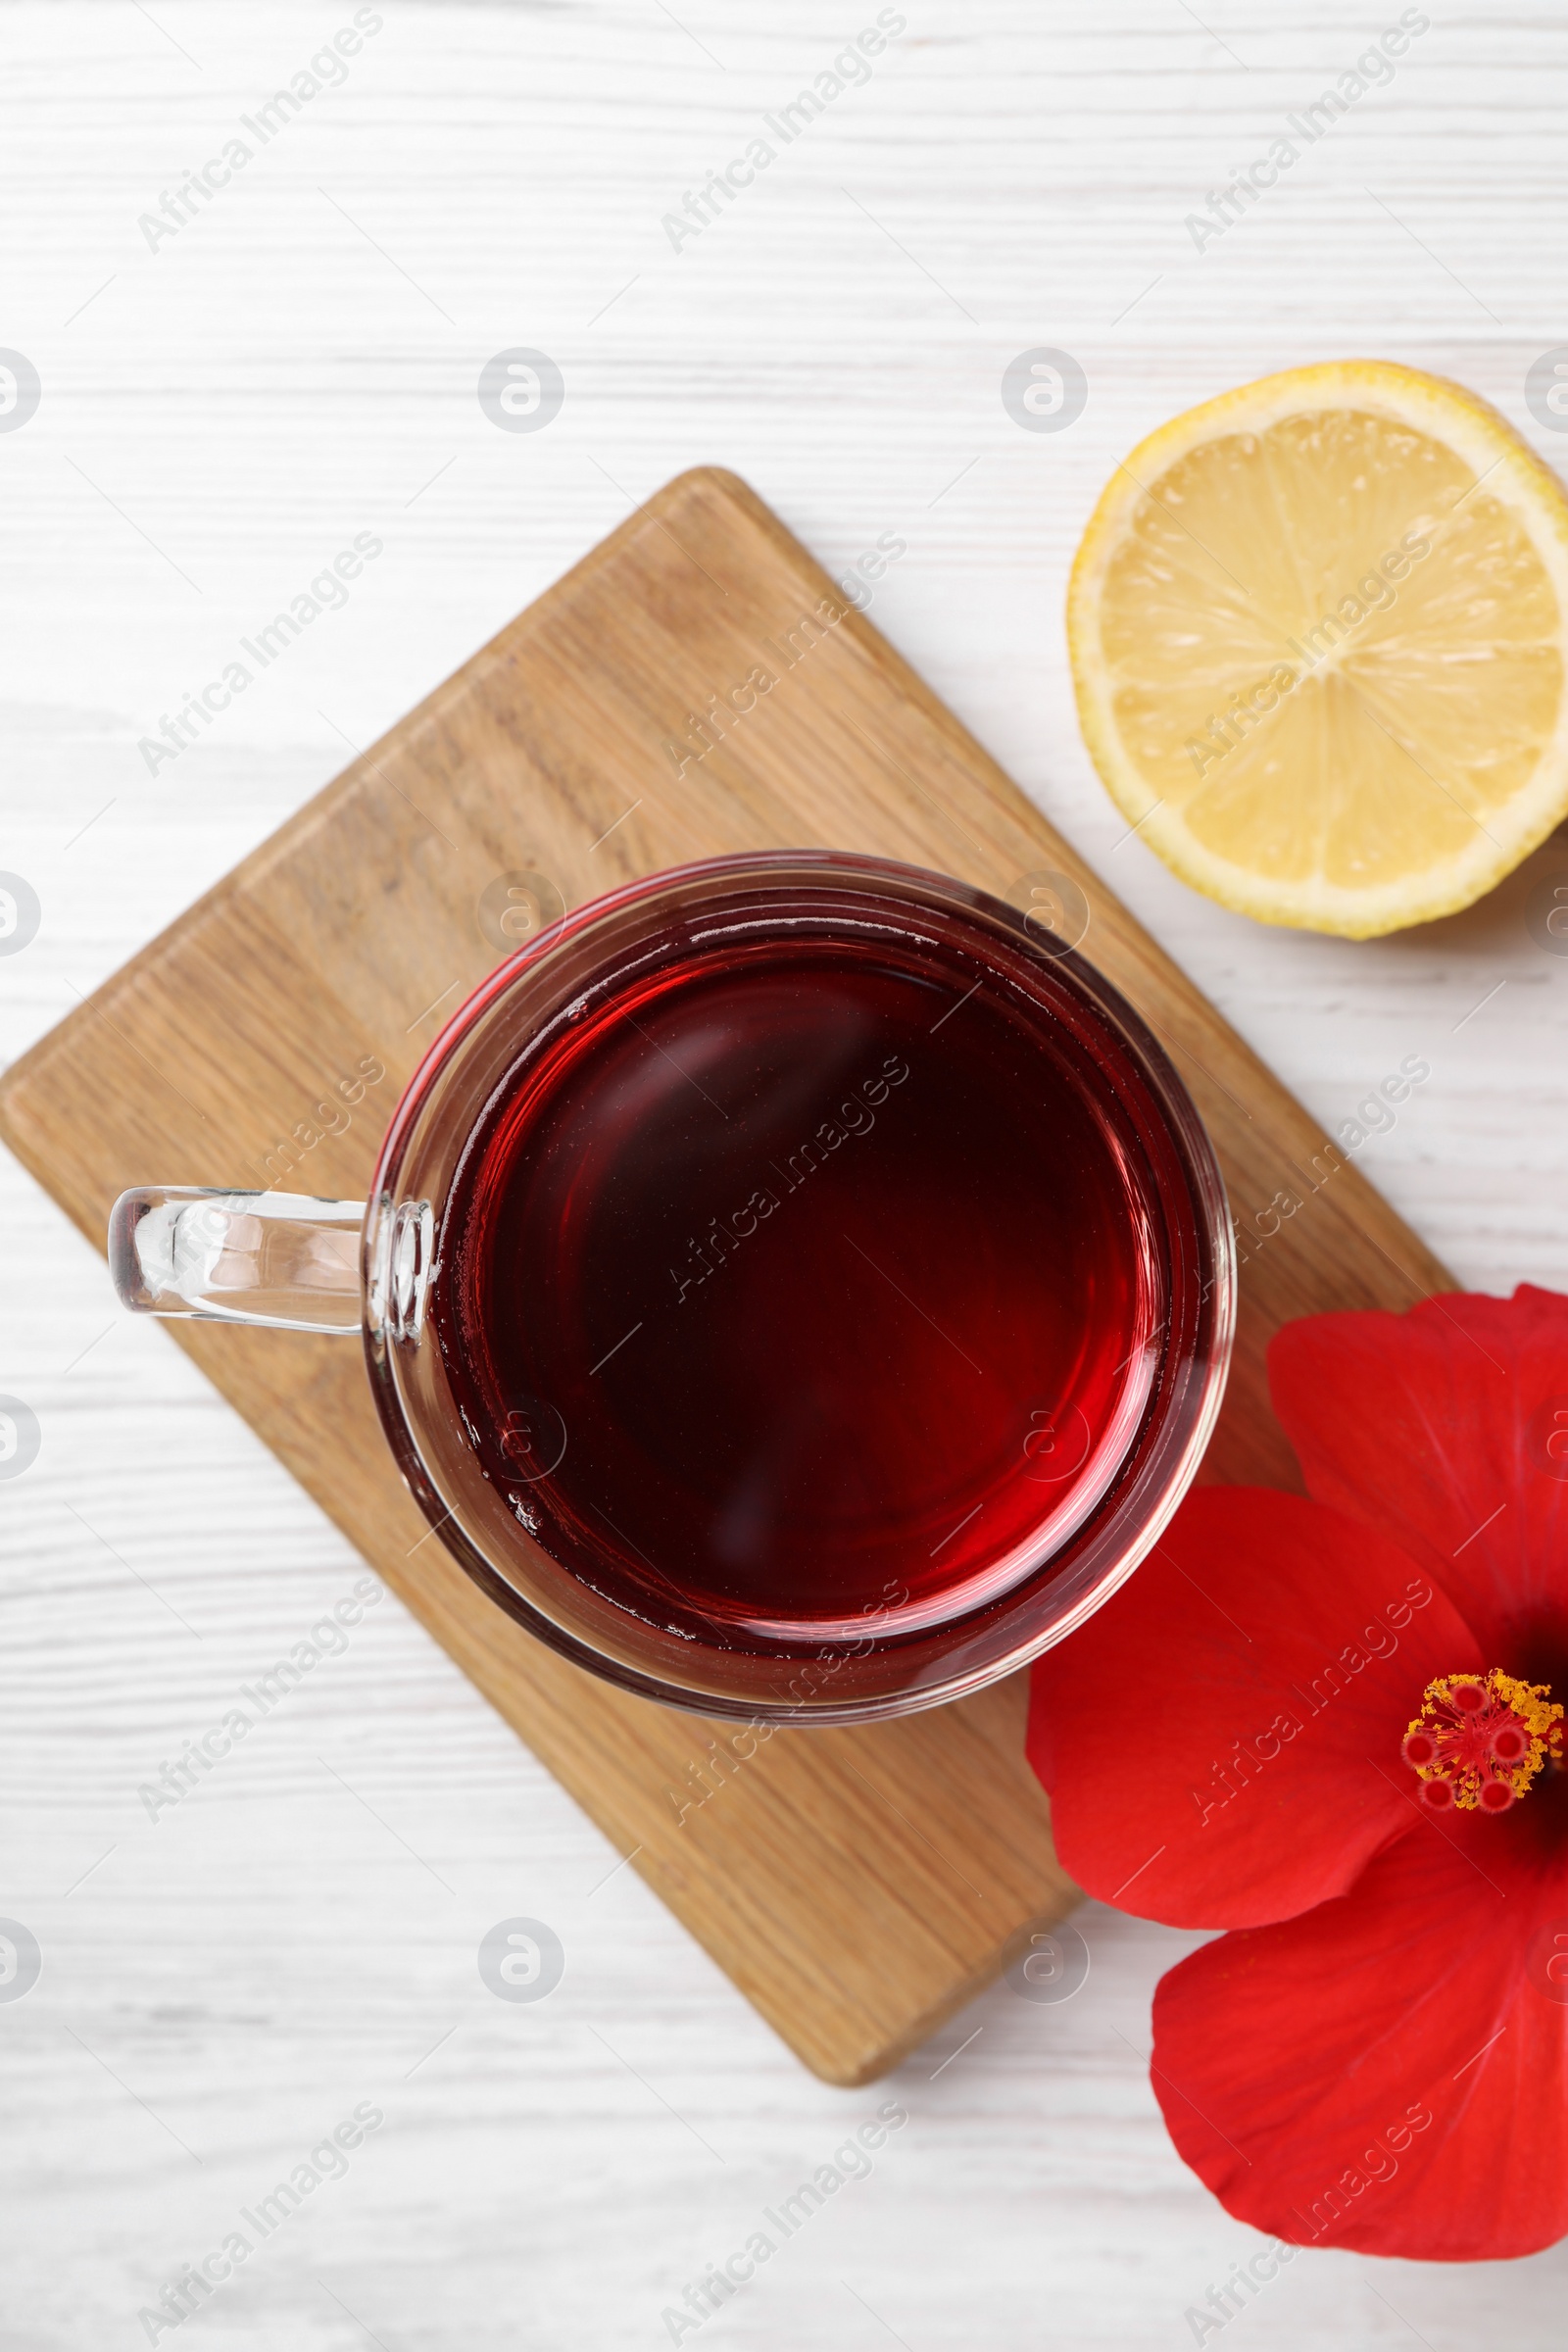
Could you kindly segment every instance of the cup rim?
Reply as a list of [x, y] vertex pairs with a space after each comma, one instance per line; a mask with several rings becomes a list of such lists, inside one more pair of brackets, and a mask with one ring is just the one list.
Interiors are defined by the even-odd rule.
[[[366, 1224], [363, 1273], [368, 1301], [378, 1227], [393, 1208], [403, 1157], [435, 1087], [490, 1011], [527, 976], [582, 933], [662, 896], [676, 902], [691, 887], [754, 879], [764, 887], [792, 875], [890, 884], [917, 902], [938, 897], [950, 910], [980, 917], [1049, 962], [1129, 1055], [1176, 1151], [1196, 1230], [1212, 1265], [1199, 1302], [1200, 1330], [1180, 1389], [1166, 1402], [1136, 1474], [1085, 1552], [1092, 1568], [1037, 1633], [977, 1665], [901, 1690], [761, 1701], [655, 1674], [598, 1650], [519, 1592], [471, 1533], [423, 1455], [400, 1390], [398, 1343], [367, 1317], [365, 1346], [371, 1386], [384, 1432], [410, 1490], [444, 1545], [493, 1602], [556, 1652], [625, 1691], [715, 1719], [807, 1725], [885, 1719], [968, 1696], [1025, 1666], [1073, 1632], [1123, 1584], [1152, 1549], [1193, 1481], [1218, 1417], [1230, 1365], [1237, 1304], [1234, 1237], [1224, 1183], [1210, 1140], [1185, 1083], [1153, 1031], [1117, 988], [1075, 946], [1047, 940], [1016, 906], [976, 886], [938, 871], [862, 853], [787, 847], [692, 860], [626, 882], [567, 912], [498, 964], [448, 1020], [403, 1090], [380, 1147]], [[1059, 1557], [1053, 1552], [1026, 1578], [1018, 1595]]]

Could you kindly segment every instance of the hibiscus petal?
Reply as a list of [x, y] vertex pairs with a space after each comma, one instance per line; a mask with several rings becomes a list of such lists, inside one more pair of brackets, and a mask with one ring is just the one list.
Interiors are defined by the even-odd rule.
[[1369, 1312], [1307, 1317], [1287, 1326], [1272, 1341], [1268, 1362], [1274, 1407], [1298, 1453], [1310, 1494], [1398, 1540], [1448, 1592], [1483, 1641], [1488, 1664], [1549, 1674], [1553, 1661], [1542, 1654], [1543, 1630], [1568, 1613], [1568, 1298], [1525, 1286], [1509, 1300], [1460, 1293], [1429, 1301], [1402, 1315]]
[[1205, 1488], [1189, 1494], [1152, 1556], [1088, 1623], [1035, 1664], [1027, 1751], [1052, 1799], [1054, 1839], [1062, 1864], [1088, 1892], [1144, 1916], [1182, 1926], [1247, 1926], [1287, 1918], [1348, 1888], [1372, 1854], [1410, 1827], [1416, 1781], [1401, 1759], [1401, 1740], [1433, 1676], [1484, 1667], [1475, 1640], [1451, 1604], [1390, 1541], [1307, 1499], [1259, 1489]]
[[1568, 2233], [1568, 1859], [1560, 1842], [1549, 1856], [1528, 1833], [1529, 1798], [1504, 1819], [1419, 1824], [1370, 1866], [1351, 1894], [1285, 1924], [1226, 1936], [1184, 1960], [1155, 1990], [1152, 2082], [1177, 2150], [1235, 2217], [1288, 2240], [1413, 2259], [1466, 2261], [1526, 2255]]

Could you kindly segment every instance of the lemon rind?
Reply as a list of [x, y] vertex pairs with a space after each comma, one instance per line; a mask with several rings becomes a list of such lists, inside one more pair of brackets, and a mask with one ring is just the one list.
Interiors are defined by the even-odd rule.
[[1561, 699], [1554, 732], [1526, 787], [1488, 818], [1489, 830], [1459, 855], [1407, 878], [1359, 891], [1326, 882], [1276, 884], [1203, 848], [1175, 813], [1169, 814], [1124, 749], [1110, 697], [1110, 672], [1099, 641], [1100, 595], [1106, 568], [1146, 489], [1194, 448], [1230, 430], [1263, 431], [1284, 417], [1316, 408], [1353, 408], [1429, 430], [1487, 478], [1488, 492], [1519, 516], [1551, 581], [1564, 621], [1562, 649], [1568, 672], [1568, 498], [1558, 477], [1494, 406], [1461, 384], [1396, 363], [1353, 360], [1322, 363], [1257, 379], [1186, 412], [1147, 436], [1107, 482], [1081, 541], [1067, 589], [1067, 635], [1080, 721], [1090, 755], [1113, 801], [1144, 841], [1187, 883], [1236, 911], [1275, 925], [1358, 937], [1376, 936], [1458, 911], [1492, 889], [1568, 815], [1568, 690]]

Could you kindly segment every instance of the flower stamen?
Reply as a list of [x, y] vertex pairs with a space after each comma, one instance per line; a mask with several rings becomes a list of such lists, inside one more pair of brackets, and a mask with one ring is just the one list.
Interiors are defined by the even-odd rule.
[[1410, 1723], [1402, 1744], [1403, 1758], [1420, 1777], [1422, 1802], [1431, 1810], [1466, 1809], [1500, 1814], [1526, 1793], [1547, 1757], [1563, 1761], [1564, 1705], [1551, 1699], [1548, 1686], [1528, 1684], [1494, 1668], [1485, 1676], [1464, 1675], [1436, 1678], [1426, 1689], [1420, 1714]]

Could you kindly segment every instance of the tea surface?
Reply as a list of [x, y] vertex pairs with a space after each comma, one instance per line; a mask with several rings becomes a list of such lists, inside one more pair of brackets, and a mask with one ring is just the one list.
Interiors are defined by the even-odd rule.
[[1057, 1016], [984, 967], [897, 937], [819, 937], [781, 921], [656, 956], [523, 1060], [471, 1146], [443, 1220], [433, 1318], [471, 1442], [519, 1522], [562, 1565], [625, 1609], [702, 1641], [786, 1642], [932, 1624], [1009, 1586], [1091, 1510], [1120, 1463], [1153, 1378], [1165, 1291], [1140, 1152], [1089, 1053]]

